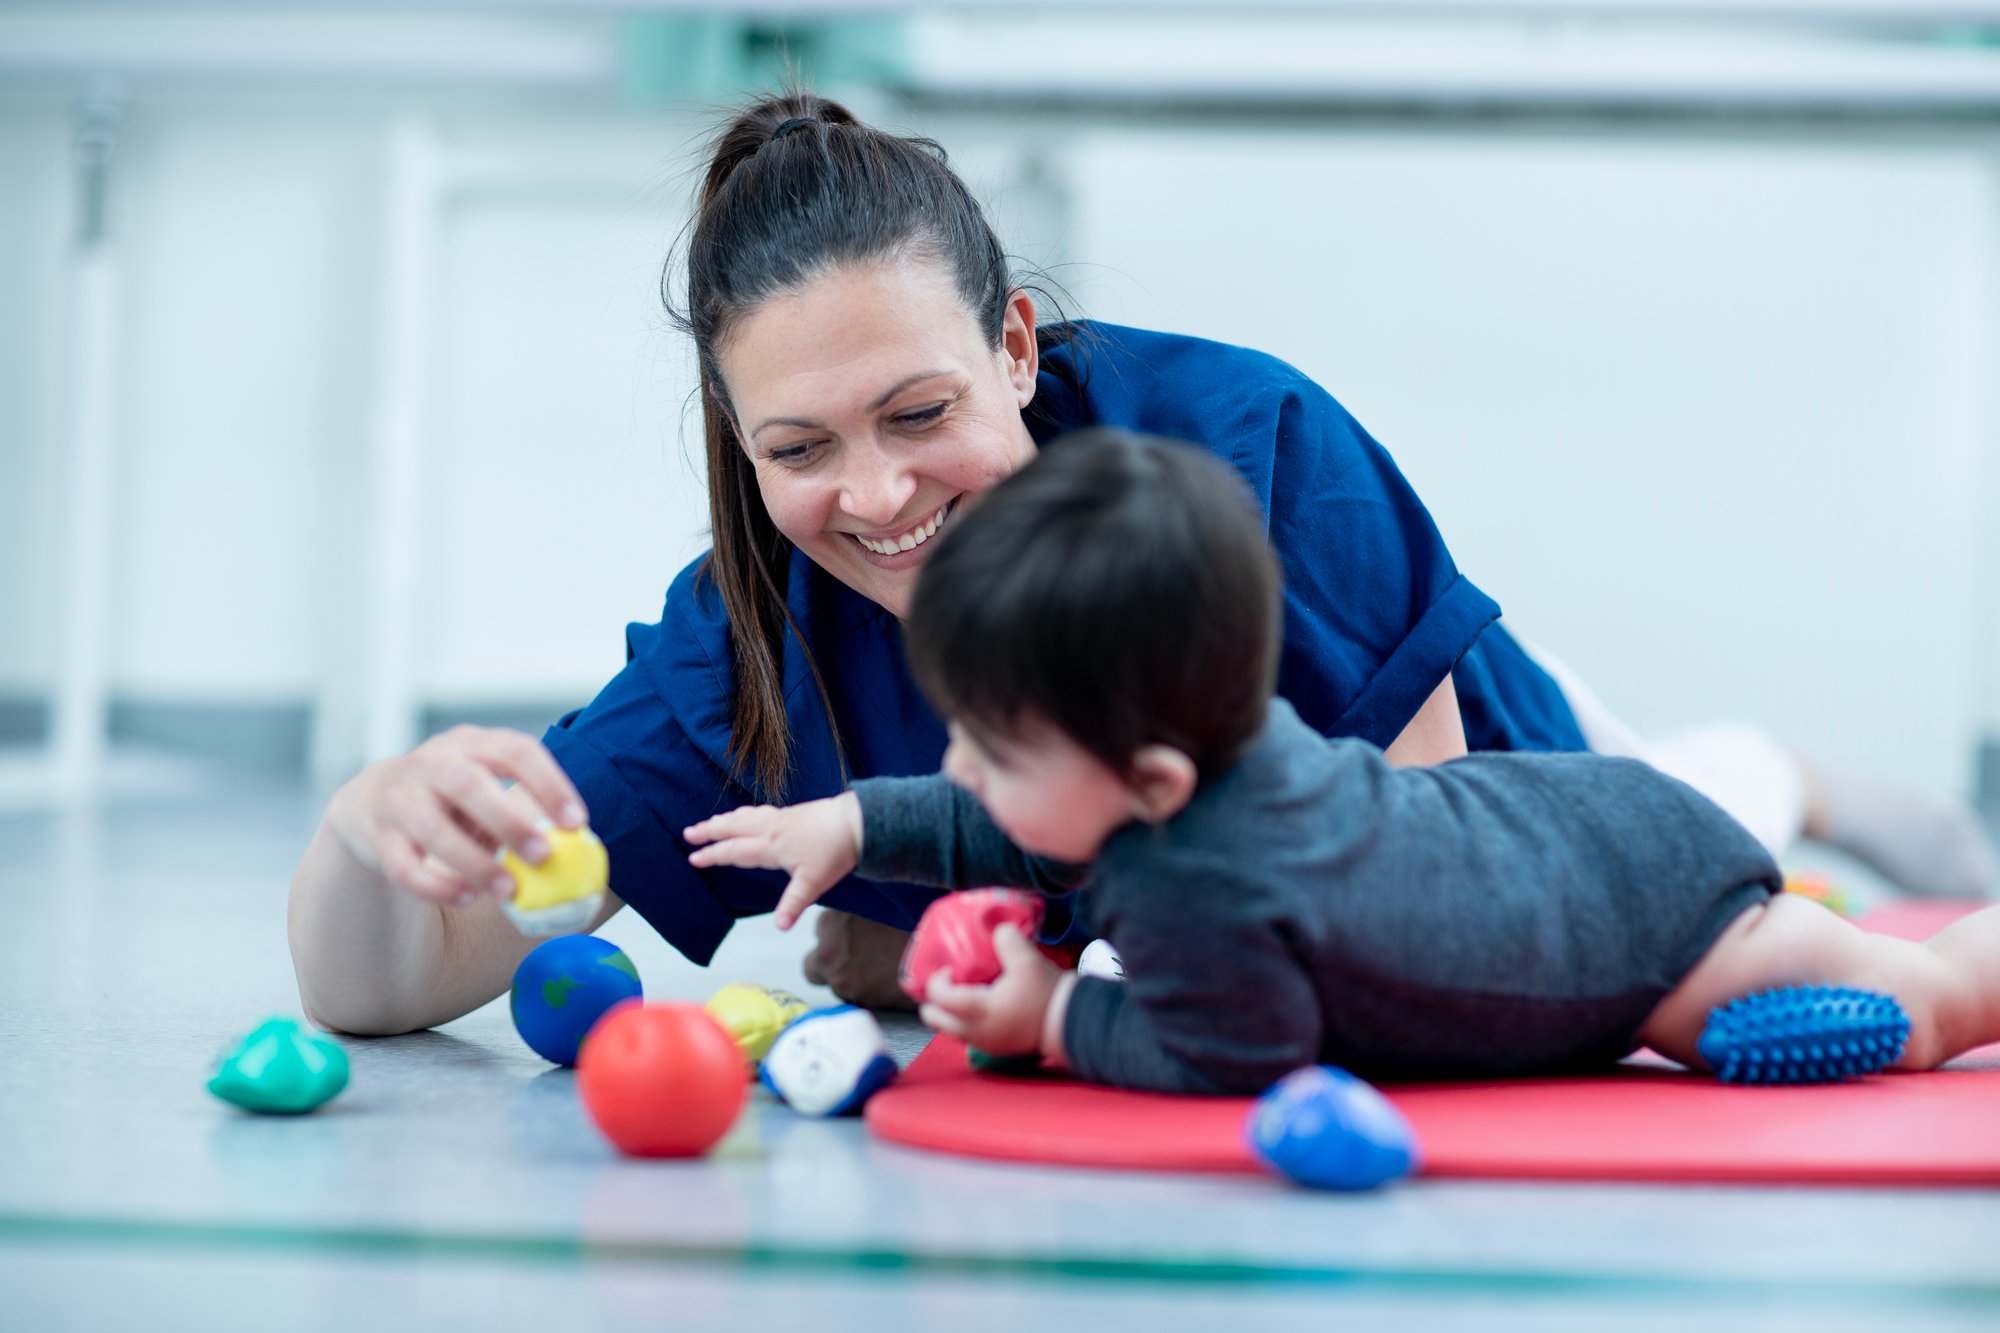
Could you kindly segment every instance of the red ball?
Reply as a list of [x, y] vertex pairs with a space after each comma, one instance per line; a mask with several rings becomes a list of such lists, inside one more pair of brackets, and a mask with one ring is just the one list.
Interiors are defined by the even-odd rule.
[[611, 1009], [588, 1033], [577, 1062], [577, 1083], [584, 1105], [599, 1129], [624, 1153], [648, 1157], [689, 1157], [704, 1153], [732, 1127], [748, 1096], [741, 1051], [725, 1029], [698, 1004], [626, 1002]]
[[1017, 889], [987, 888], [952, 893], [933, 902], [925, 911], [909, 941], [899, 967], [898, 983], [913, 998], [922, 1002], [930, 979], [940, 968], [949, 969], [951, 981], [966, 985], [988, 985], [1000, 975], [1001, 967], [993, 942], [993, 930], [1003, 924], [1013, 925], [1034, 942], [1043, 920], [1046, 905], [1038, 894]]

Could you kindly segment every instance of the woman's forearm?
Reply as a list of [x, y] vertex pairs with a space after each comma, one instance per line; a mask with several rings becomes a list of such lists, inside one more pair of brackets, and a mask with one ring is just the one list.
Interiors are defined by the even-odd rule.
[[1447, 675], [1404, 730], [1386, 749], [1385, 756], [1390, 763], [1399, 766], [1430, 766], [1465, 756], [1469, 750], [1452, 677]]
[[415, 1030], [456, 1016], [431, 1014], [430, 991], [442, 968], [445, 934], [442, 908], [402, 891], [354, 857], [326, 821], [322, 821], [295, 874], [289, 898], [288, 933], [301, 1000], [310, 1019], [324, 1027], [364, 1036]]

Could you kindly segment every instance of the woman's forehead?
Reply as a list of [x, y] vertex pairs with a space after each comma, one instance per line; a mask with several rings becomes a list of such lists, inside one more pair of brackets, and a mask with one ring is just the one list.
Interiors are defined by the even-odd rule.
[[733, 401], [749, 426], [749, 416], [806, 415], [843, 410], [868, 410], [913, 378], [966, 373], [986, 351], [977, 327], [942, 265], [919, 260], [892, 260], [829, 270], [797, 289], [773, 297], [739, 320], [718, 358]]

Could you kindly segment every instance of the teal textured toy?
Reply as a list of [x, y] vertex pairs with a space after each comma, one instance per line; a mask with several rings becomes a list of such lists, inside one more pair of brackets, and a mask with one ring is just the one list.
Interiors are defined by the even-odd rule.
[[1909, 1019], [1893, 996], [1847, 987], [1801, 986], [1774, 989], [1739, 999], [1714, 1010], [1698, 1041], [1698, 1053], [1723, 1082], [1770, 1085], [1835, 1082], [1871, 1073], [1890, 1065], [1901, 1056], [1909, 1034]]
[[290, 1018], [274, 1017], [259, 1025], [222, 1058], [206, 1087], [217, 1097], [249, 1111], [270, 1114], [299, 1114], [312, 1111], [339, 1093], [349, 1081], [349, 1060], [341, 1046]]

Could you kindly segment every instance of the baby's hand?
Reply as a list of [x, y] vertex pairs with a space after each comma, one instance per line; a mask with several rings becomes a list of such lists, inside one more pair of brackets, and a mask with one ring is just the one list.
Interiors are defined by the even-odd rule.
[[940, 968], [929, 980], [919, 1016], [933, 1028], [962, 1039], [984, 1053], [1000, 1056], [1047, 1052], [1043, 1038], [1045, 1021], [1063, 974], [1012, 925], [1000, 925], [994, 929], [994, 945], [1002, 965], [1002, 974], [989, 985], [960, 985], [949, 980], [949, 969]]
[[685, 840], [698, 845], [688, 860], [694, 866], [724, 865], [784, 869], [791, 877], [774, 911], [775, 923], [781, 931], [790, 929], [804, 909], [855, 868], [861, 848], [862, 820], [858, 799], [851, 792], [790, 807], [746, 806], [719, 814], [684, 830]]

